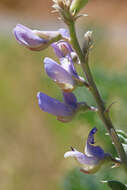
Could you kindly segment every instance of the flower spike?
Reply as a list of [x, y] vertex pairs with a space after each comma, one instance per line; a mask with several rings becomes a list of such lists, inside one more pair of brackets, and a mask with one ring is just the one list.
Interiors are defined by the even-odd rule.
[[103, 149], [99, 146], [95, 146], [94, 135], [97, 131], [97, 128], [93, 128], [89, 133], [86, 144], [85, 148], [85, 152], [83, 153], [82, 153], [78, 151], [74, 148], [70, 148], [73, 150], [65, 153], [64, 156], [65, 158], [72, 157], [76, 158], [76, 159], [79, 163], [83, 165], [83, 168], [80, 170], [83, 172], [89, 174], [97, 172], [100, 168], [101, 166], [107, 162], [111, 162], [115, 161], [109, 153], [105, 153]]

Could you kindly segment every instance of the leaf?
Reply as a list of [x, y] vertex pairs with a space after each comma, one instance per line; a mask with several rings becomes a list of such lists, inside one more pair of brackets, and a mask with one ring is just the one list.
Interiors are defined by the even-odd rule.
[[110, 181], [106, 181], [107, 185], [111, 188], [109, 189], [116, 190], [127, 190], [127, 186], [120, 182], [115, 180], [108, 180]]
[[126, 144], [127, 144], [127, 133], [126, 133], [122, 130], [117, 130], [117, 133], [120, 139], [121, 143]]

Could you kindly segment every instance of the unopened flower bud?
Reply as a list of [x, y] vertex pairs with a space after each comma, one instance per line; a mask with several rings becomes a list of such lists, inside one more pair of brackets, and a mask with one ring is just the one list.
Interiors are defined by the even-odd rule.
[[83, 50], [84, 52], [88, 50], [91, 46], [93, 41], [92, 36], [92, 31], [87, 31], [84, 35], [84, 43]]
[[71, 54], [72, 61], [77, 64], [80, 64], [80, 61], [76, 53], [77, 52], [72, 51]]
[[85, 8], [83, 7], [87, 4], [88, 0], [73, 0], [70, 7], [70, 11], [75, 15], [76, 14], [83, 8]]
[[63, 0], [57, 0], [57, 4], [58, 4], [60, 8], [64, 9], [65, 5], [65, 4]]

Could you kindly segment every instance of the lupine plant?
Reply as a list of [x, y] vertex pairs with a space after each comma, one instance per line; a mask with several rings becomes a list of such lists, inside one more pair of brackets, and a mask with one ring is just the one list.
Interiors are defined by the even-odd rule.
[[[81, 17], [87, 16], [84, 14], [79, 14], [80, 10], [85, 6], [88, 0], [53, 0], [53, 7], [57, 13], [58, 12], [61, 19], [66, 25], [68, 28], [68, 30], [62, 28], [58, 30], [54, 31], [47, 31], [33, 30], [26, 27], [20, 24], [17, 24], [13, 31], [15, 37], [19, 44], [31, 50], [36, 51], [40, 51], [45, 49], [50, 46], [53, 48], [54, 52], [58, 59], [59, 63], [48, 57], [44, 58], [43, 62], [45, 71], [50, 78], [57, 84], [61, 91], [63, 95], [63, 102], [60, 101], [42, 92], [38, 92], [37, 97], [39, 106], [42, 111], [47, 112], [57, 117], [60, 122], [70, 122], [75, 116], [79, 112], [96, 112], [107, 130], [108, 136], [109, 134], [118, 154], [118, 158], [114, 158], [111, 154], [104, 151], [100, 146], [96, 146], [95, 143], [94, 136], [98, 129], [95, 127], [89, 132], [83, 154], [71, 146], [71, 151], [67, 151], [64, 155], [65, 158], [72, 157], [76, 159], [82, 166], [80, 171], [86, 174], [96, 173], [100, 169], [102, 165], [106, 164], [107, 162], [112, 163], [114, 167], [121, 167], [121, 170], [127, 171], [127, 136], [124, 131], [118, 130], [117, 132], [114, 127], [109, 114], [111, 105], [107, 107], [96, 85], [90, 70], [89, 63], [89, 53], [93, 43], [92, 31], [87, 31], [84, 35], [84, 44], [83, 48], [80, 47], [79, 42], [77, 38], [75, 26], [76, 21]], [[87, 102], [78, 102], [73, 92], [77, 87], [83, 87], [87, 88], [92, 95], [96, 103], [97, 107], [92, 106], [87, 104]], [[111, 189], [115, 189], [119, 187], [120, 190], [127, 189], [126, 185], [119, 182], [110, 180], [111, 181], [106, 181]], [[79, 75], [76, 69], [76, 65], [82, 68], [84, 75], [83, 77]]]

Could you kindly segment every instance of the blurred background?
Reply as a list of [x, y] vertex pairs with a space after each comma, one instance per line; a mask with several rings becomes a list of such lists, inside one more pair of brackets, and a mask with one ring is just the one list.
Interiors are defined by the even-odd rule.
[[[62, 22], [57, 19], [58, 15], [51, 13], [52, 0], [24, 0], [20, 1], [16, 0], [0, 0], [0, 189], [5, 190], [33, 190], [50, 189], [55, 190], [59, 189], [68, 190], [86, 190], [99, 189], [108, 189], [106, 185], [101, 183], [100, 180], [111, 179], [116, 179], [122, 182], [127, 183], [126, 175], [120, 169], [102, 168], [96, 175], [86, 175], [79, 172], [80, 167], [75, 160], [71, 159], [65, 160], [63, 156], [66, 151], [72, 146], [82, 151], [89, 131], [95, 125], [99, 130], [96, 136], [96, 140], [97, 144], [101, 144], [105, 151], [110, 152], [115, 156], [117, 156], [109, 136], [105, 136], [105, 130], [103, 124], [95, 113], [86, 113], [78, 114], [72, 122], [64, 124], [57, 121], [55, 117], [41, 111], [38, 105], [36, 95], [39, 90], [62, 101], [61, 91], [48, 77], [45, 73], [43, 67], [43, 59], [46, 55], [55, 59], [55, 56], [51, 48], [42, 52], [32, 52], [18, 45], [12, 33], [12, 30], [18, 22], [32, 28], [36, 28], [42, 30], [55, 30], [61, 27], [66, 27]], [[111, 116], [114, 124], [117, 129], [124, 129], [127, 133], [127, 100], [127, 41], [127, 0], [90, 0], [88, 4], [82, 12], [87, 13], [89, 17], [80, 19], [77, 24], [78, 31], [77, 31], [80, 42], [83, 42], [82, 38], [85, 31], [89, 30], [93, 30], [94, 34], [94, 47], [91, 51], [90, 58], [90, 66], [99, 89], [108, 107], [112, 102], [116, 101], [111, 110]], [[86, 101], [90, 104], [95, 105], [93, 98], [85, 88], [77, 88], [75, 93], [79, 101]]]

